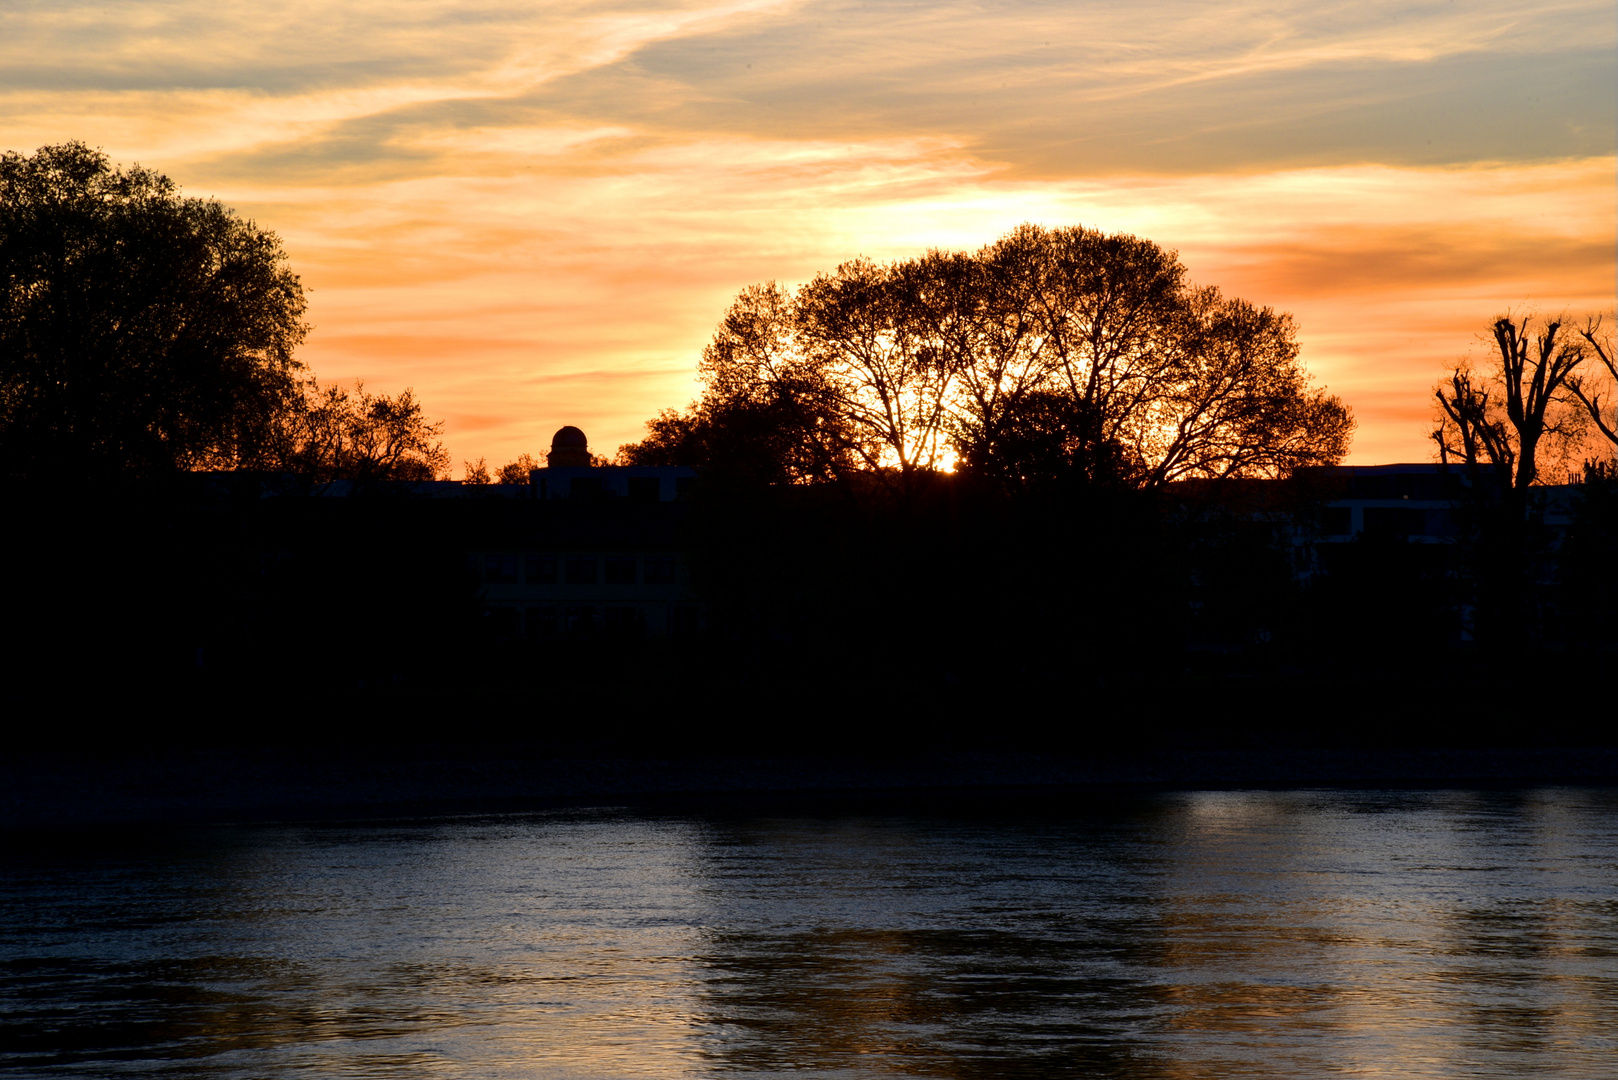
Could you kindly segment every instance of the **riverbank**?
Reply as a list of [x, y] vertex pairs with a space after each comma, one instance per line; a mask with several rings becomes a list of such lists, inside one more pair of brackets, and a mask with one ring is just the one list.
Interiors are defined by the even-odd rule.
[[1618, 782], [1618, 748], [1188, 749], [1079, 756], [1024, 753], [955, 753], [900, 758], [758, 757], [551, 757], [533, 747], [513, 746], [475, 754], [424, 747], [387, 757], [266, 750], [174, 750], [95, 757], [56, 752], [16, 755], [0, 763], [0, 829], [298, 820], [305, 821], [711, 800], [957, 797], [990, 801], [1009, 797], [1099, 794], [1111, 789], [1605, 785]]

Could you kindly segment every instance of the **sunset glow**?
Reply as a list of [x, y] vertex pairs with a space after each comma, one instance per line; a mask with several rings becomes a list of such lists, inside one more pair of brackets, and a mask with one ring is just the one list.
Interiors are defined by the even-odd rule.
[[301, 356], [324, 380], [361, 378], [384, 393], [410, 386], [439, 418], [455, 461], [541, 452], [562, 423], [584, 427], [598, 453], [640, 436], [645, 419], [692, 398], [697, 357], [733, 295], [770, 278], [796, 284], [857, 255], [890, 260], [934, 247], [976, 249], [1024, 221], [1137, 233], [1178, 251], [1195, 280], [1296, 316], [1309, 370], [1356, 411], [1355, 463], [1429, 459], [1430, 386], [1502, 310], [1610, 311], [1616, 290], [1618, 13], [1606, 2], [1267, 4], [1158, 0], [1132, 5], [681, 2], [263, 5], [178, 0], [108, 5], [21, 3], [0, 12], [0, 148], [21, 151], [76, 139], [169, 174], [187, 194], [217, 198], [280, 235], [309, 292], [312, 334]]

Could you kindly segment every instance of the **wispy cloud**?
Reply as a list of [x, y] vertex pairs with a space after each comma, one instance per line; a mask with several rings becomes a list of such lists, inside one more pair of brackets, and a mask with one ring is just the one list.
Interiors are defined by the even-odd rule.
[[23, 150], [76, 137], [169, 173], [194, 194], [218, 196], [281, 233], [311, 292], [315, 333], [304, 355], [323, 375], [414, 387], [449, 424], [455, 456], [502, 458], [539, 448], [561, 422], [582, 423], [605, 448], [637, 435], [642, 419], [689, 398], [695, 356], [732, 295], [757, 279], [801, 280], [854, 254], [895, 258], [934, 246], [976, 248], [1023, 219], [1133, 231], [1180, 250], [1198, 279], [1298, 314], [1310, 364], [1361, 413], [1357, 459], [1420, 456], [1431, 378], [1502, 305], [1604, 307], [1612, 304], [1618, 14], [1604, 2], [1346, 3], [1150, 0], [1140, 4], [991, 2], [941, 4], [736, 0], [284, 4], [142, 2], [9, 4], [0, 13], [0, 147]]

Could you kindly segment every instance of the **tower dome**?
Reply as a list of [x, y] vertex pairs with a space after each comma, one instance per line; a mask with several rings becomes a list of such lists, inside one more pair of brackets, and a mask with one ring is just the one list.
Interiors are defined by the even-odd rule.
[[547, 462], [550, 467], [588, 467], [592, 463], [586, 435], [580, 428], [569, 425], [561, 428], [554, 434]]

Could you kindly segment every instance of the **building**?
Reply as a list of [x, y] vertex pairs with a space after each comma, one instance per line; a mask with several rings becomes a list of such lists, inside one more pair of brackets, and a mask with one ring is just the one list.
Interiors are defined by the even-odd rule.
[[[1340, 466], [1306, 471], [1305, 478], [1321, 486], [1327, 498], [1315, 517], [1297, 520], [1294, 531], [1295, 542], [1313, 544], [1330, 561], [1332, 548], [1362, 540], [1393, 541], [1426, 545], [1455, 543], [1462, 533], [1457, 511], [1468, 487], [1464, 471], [1430, 463], [1402, 463], [1370, 466]], [[1546, 485], [1535, 488], [1544, 525], [1555, 539], [1571, 524], [1576, 485]]]
[[[1468, 486], [1465, 471], [1428, 463], [1402, 463], [1372, 466], [1342, 466], [1318, 471], [1306, 480], [1322, 481], [1327, 499], [1314, 513], [1301, 513], [1293, 518], [1291, 533], [1297, 573], [1305, 582], [1320, 574], [1351, 591], [1354, 601], [1385, 612], [1392, 593], [1419, 616], [1417, 594], [1426, 594], [1452, 613], [1457, 641], [1471, 640], [1477, 598], [1468, 579], [1466, 501]], [[1530, 574], [1535, 587], [1547, 591], [1557, 579], [1556, 554], [1573, 520], [1578, 488], [1572, 485], [1545, 485], [1532, 489], [1542, 542], [1531, 555]]]
[[480, 586], [483, 609], [494, 637], [550, 639], [603, 635], [621, 637], [677, 635], [692, 632], [703, 624], [703, 609], [692, 589], [684, 548], [685, 497], [696, 474], [691, 468], [595, 465], [584, 432], [569, 425], [556, 432], [546, 466], [532, 471], [528, 488], [490, 494], [511, 505], [505, 512], [483, 512], [484, 521], [469, 534], [468, 562]]

